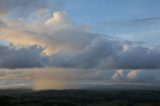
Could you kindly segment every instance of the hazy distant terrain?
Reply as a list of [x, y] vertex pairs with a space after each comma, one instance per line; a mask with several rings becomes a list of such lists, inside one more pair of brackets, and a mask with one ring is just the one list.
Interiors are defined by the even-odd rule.
[[109, 90], [105, 91], [87, 90], [49, 90], [41, 91], [23, 90], [14, 89], [10, 90], [9, 89], [7, 90], [1, 90], [0, 93], [0, 105], [4, 106], [160, 106], [160, 91], [146, 90]]

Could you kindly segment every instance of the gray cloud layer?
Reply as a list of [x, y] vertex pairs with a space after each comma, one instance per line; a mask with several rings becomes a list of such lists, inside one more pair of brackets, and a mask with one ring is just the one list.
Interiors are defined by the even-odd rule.
[[79, 53], [71, 55], [67, 55], [59, 53], [52, 56], [51, 58], [52, 58], [50, 63], [54, 66], [64, 67], [68, 67], [87, 68], [102, 68], [106, 69], [110, 68], [125, 69], [141, 69], [139, 68], [151, 69], [160, 68], [160, 49], [159, 47], [155, 48], [149, 48], [138, 45], [127, 43], [118, 39], [117, 40], [111, 39], [107, 37], [98, 37], [93, 40], [91, 44], [87, 46], [84, 50], [79, 52]]
[[[83, 86], [93, 84], [99, 84], [104, 85], [116, 83], [125, 83], [129, 84], [136, 83], [145, 83], [149, 84], [154, 83], [159, 85], [160, 79], [160, 71], [155, 69], [160, 69], [160, 46], [145, 45], [142, 43], [133, 42], [111, 37], [101, 34], [92, 32], [89, 25], [84, 24], [78, 25], [72, 22], [67, 14], [63, 9], [65, 2], [62, 0], [53, 0], [49, 2], [46, 0], [0, 0], [0, 88], [21, 87], [33, 87], [33, 89], [41, 89], [62, 88]], [[111, 27], [118, 24], [118, 30], [124, 29], [125, 31], [129, 31], [129, 25], [134, 33], [137, 29], [141, 32], [140, 28], [145, 26], [145, 30], [152, 31], [155, 33], [155, 28], [159, 30], [159, 16], [154, 18], [133, 20], [123, 23], [113, 23], [107, 24]], [[120, 35], [118, 36], [125, 36], [129, 37], [132, 35]], [[146, 37], [147, 31], [145, 31], [144, 38]], [[108, 29], [103, 26], [103, 28]], [[135, 38], [134, 34], [133, 38]], [[150, 41], [151, 36], [149, 38]]]
[[[121, 88], [120, 84], [125, 84], [125, 88], [132, 85], [138, 85], [135, 87], [139, 87], [141, 85], [148, 85], [153, 86], [158, 85], [159, 87], [160, 77], [160, 71], [158, 70], [121, 70], [123, 69], [117, 70], [99, 70], [91, 69], [91, 70], [72, 68], [73, 69], [59, 68], [30, 68], [26, 69], [16, 69], [12, 70], [4, 69], [0, 69], [0, 88], [27, 87], [32, 88], [36, 90], [49, 89], [54, 89], [75, 88], [91, 87], [90, 86], [93, 88], [96, 87], [97, 89], [97, 85], [105, 87], [112, 87], [112, 88], [116, 87]], [[148, 86], [144, 86], [142, 87], [146, 87]], [[149, 88], [145, 88], [143, 89], [147, 89]]]
[[[113, 69], [156, 69], [160, 68], [160, 47], [147, 47], [142, 44], [138, 44], [133, 42], [127, 41], [122, 40], [117, 38], [113, 38], [100, 34], [94, 33], [90, 31], [87, 25], [75, 25], [69, 18], [66, 14], [66, 12], [58, 11], [53, 13], [51, 17], [45, 21], [40, 22], [36, 22], [32, 21], [27, 24], [23, 20], [13, 19], [10, 17], [4, 15], [6, 19], [0, 19], [0, 40], [3, 40], [13, 44], [15, 46], [0, 46], [0, 68], [17, 68], [40, 67], [54, 67], [73, 68], [77, 68]], [[15, 12], [19, 14], [22, 10], [24, 14], [35, 13], [34, 10], [38, 14], [41, 9], [49, 9], [47, 1], [43, 0], [0, 0], [0, 14], [7, 14], [12, 13], [18, 16]], [[48, 53], [49, 55], [44, 55], [44, 51], [46, 54]], [[56, 0], [54, 4], [58, 3]]]
[[86, 68], [107, 69], [156, 69], [160, 68], [160, 47], [154, 48], [145, 47], [117, 39], [115, 39], [107, 37], [96, 37], [89, 45], [84, 48], [86, 49], [81, 50], [78, 52], [69, 53], [69, 54], [62, 51], [48, 56], [42, 54], [43, 48], [37, 46], [33, 46], [22, 48], [17, 49], [16, 47], [0, 46], [0, 64], [1, 68], [18, 68], [37, 67], [49, 67], [47, 66], [53, 67], [74, 68]]
[[37, 46], [33, 46], [26, 48], [22, 48], [18, 49], [17, 47], [17, 49], [13, 47], [1, 46], [0, 47], [0, 67], [3, 68], [24, 68], [39, 67], [43, 67], [45, 62], [46, 62], [46, 58], [42, 55], [41, 54], [41, 53], [43, 49]]

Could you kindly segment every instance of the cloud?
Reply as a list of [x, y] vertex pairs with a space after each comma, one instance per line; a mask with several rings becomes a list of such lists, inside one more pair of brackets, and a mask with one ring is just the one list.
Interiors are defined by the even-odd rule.
[[72, 28], [72, 23], [69, 19], [66, 13], [64, 12], [60, 12], [56, 11], [58, 12], [54, 12], [51, 18], [46, 21], [45, 24], [49, 26], [56, 26], [56, 27], [58, 26], [65, 27], [63, 28], [71, 26]]
[[20, 69], [11, 69], [13, 70], [7, 69], [0, 69], [0, 83], [1, 87], [16, 87], [20, 85], [23, 87], [31, 88], [35, 90], [54, 89], [74, 88], [82, 88], [87, 84], [92, 84], [103, 83], [106, 81], [104, 80], [109, 80], [113, 73], [110, 71], [98, 70], [100, 71], [94, 70], [76, 69], [57, 68], [30, 68], [24, 69], [26, 68], [22, 68]]
[[[159, 75], [160, 73], [160, 71], [158, 70], [133, 70], [129, 73], [128, 74], [128, 79], [135, 82], [135, 81], [140, 82], [144, 82], [155, 83], [155, 84], [159, 83], [160, 79]], [[131, 75], [132, 72], [132, 77]]]
[[25, 13], [25, 16], [30, 14], [32, 12], [37, 11], [41, 11], [42, 9], [46, 9], [48, 6], [49, 5], [47, 1], [45, 0], [28, 0], [30, 1], [26, 0], [0, 0], [1, 4], [0, 2], [0, 14], [4, 15], [7, 14], [11, 14], [13, 13], [17, 15], [24, 15]]
[[112, 77], [113, 80], [126, 80], [126, 75], [128, 72], [128, 71], [120, 69], [118, 70], [116, 70], [116, 71]]
[[[12, 43], [12, 44], [20, 46], [34, 45], [39, 45], [46, 48], [45, 51], [47, 54], [51, 54], [52, 52], [61, 51], [67, 52], [71, 52], [84, 49], [86, 45], [88, 45], [95, 36], [97, 36], [97, 34], [92, 33], [87, 30], [89, 29], [84, 26], [77, 26], [73, 24], [64, 12], [54, 12], [52, 17], [45, 21], [46, 22], [31, 23], [27, 24], [21, 21], [16, 20], [4, 20], [4, 21], [7, 26], [0, 29], [1, 33], [0, 34], [0, 39], [2, 39]], [[82, 42], [83, 40], [83, 44]]]
[[35, 90], [54, 89], [64, 89], [77, 88], [94, 87], [98, 85], [105, 86], [110, 85], [108, 86], [119, 87], [116, 85], [121, 84], [126, 84], [126, 87], [132, 85], [132, 84], [139, 85], [148, 85], [152, 84], [153, 86], [155, 85], [159, 85], [160, 79], [160, 71], [158, 70], [108, 70], [103, 70], [89, 69], [91, 70], [85, 69], [81, 69], [73, 68], [69, 69], [65, 68], [53, 68], [50, 67], [46, 68], [27, 68], [15, 69], [9, 70], [11, 69], [0, 69], [0, 88], [4, 88], [6, 87], [10, 88], [15, 87], [13, 88], [19, 87], [24, 88], [22, 87], [31, 88]]
[[152, 48], [140, 46], [136, 46], [134, 47], [130, 47], [127, 51], [123, 52], [122, 51], [119, 55], [119, 57], [117, 61], [118, 67], [128, 68], [129, 67], [134, 69], [143, 68], [147, 69], [158, 68], [160, 67], [159, 60], [160, 62], [159, 58], [156, 57], [159, 57], [160, 53], [160, 48], [158, 47]]
[[[88, 68], [109, 69], [158, 69], [160, 60], [159, 58], [156, 58], [160, 56], [159, 48], [149, 48], [138, 45], [138, 46], [127, 44], [124, 42], [116, 40], [111, 39], [107, 37], [98, 37], [91, 41], [91, 43], [89, 44], [82, 50], [77, 51], [73, 53], [68, 54], [63, 48], [59, 48], [60, 51], [51, 55], [47, 56], [46, 57], [43, 53], [44, 49], [43, 50], [41, 46], [39, 50], [38, 48], [33, 46], [33, 47], [28, 46], [25, 48], [22, 46], [20, 50], [11, 49], [11, 50], [7, 48], [7, 49], [3, 47], [0, 48], [2, 50], [0, 58], [3, 60], [1, 64], [1, 67], [11, 68], [12, 67], [8, 65], [13, 65], [17, 64], [15, 68], [22, 67], [21, 64], [24, 63], [29, 66], [38, 67], [44, 67], [49, 66], [53, 67], [78, 68]], [[19, 58], [25, 54], [26, 52], [28, 56], [29, 57], [33, 57], [38, 58], [31, 62], [26, 62], [26, 61], [31, 58]], [[8, 54], [9, 52], [9, 56], [5, 56], [6, 53], [3, 53], [3, 51], [7, 51]], [[15, 60], [14, 64], [11, 64], [11, 60]], [[34, 63], [44, 63], [44, 65], [36, 64]], [[45, 57], [48, 61], [42, 59], [42, 57]], [[67, 45], [69, 41], [67, 42], [62, 42]], [[21, 59], [22, 62], [18, 61]], [[66, 39], [61, 39], [62, 41]], [[19, 39], [14, 39], [17, 40]], [[54, 44], [53, 47], [55, 46]]]
[[129, 72], [127, 76], [129, 79], [133, 79], [136, 78], [141, 71], [142, 70], [133, 70]]
[[130, 27], [134, 28], [135, 26], [138, 27], [143, 28], [141, 27], [147, 26], [145, 27], [150, 27], [151, 28], [155, 23], [157, 27], [158, 24], [159, 26], [160, 18], [160, 17], [148, 17], [144, 18], [140, 18], [127, 20], [126, 20], [114, 22], [107, 22], [102, 24], [104, 25], [119, 26], [126, 27]]
[[[160, 56], [160, 49], [159, 47], [155, 48], [144, 47], [144, 46], [133, 44], [128, 43], [128, 42], [117, 39], [118, 40], [107, 37], [99, 37], [92, 40], [92, 41], [90, 45], [89, 45], [83, 50], [76, 54], [72, 55], [67, 55], [62, 53], [54, 54], [50, 59], [51, 62], [53, 66], [64, 67], [68, 67], [87, 68], [91, 68], [110, 69], [158, 69], [160, 66], [159, 61], [160, 63], [160, 59], [158, 58], [156, 58]], [[127, 44], [127, 48], [126, 46]]]
[[97, 29], [107, 33], [111, 33], [115, 36], [118, 36], [120, 38], [132, 41], [142, 41], [146, 43], [148, 45], [159, 45], [159, 40], [158, 42], [160, 31], [159, 32], [160, 22], [160, 17], [156, 16], [154, 17], [150, 16], [152, 17], [135, 18], [137, 19], [122, 20], [111, 22], [101, 23], [98, 27], [98, 24], [95, 28], [96, 31]]
[[145, 83], [152, 84], [154, 83], [155, 85], [159, 85], [160, 78], [159, 78], [160, 76], [159, 75], [160, 71], [158, 70], [151, 70], [153, 69], [148, 70], [144, 69], [146, 70], [143, 69], [129, 70], [120, 69], [122, 70], [116, 70], [112, 77], [112, 80], [116, 82], [123, 83], [129, 83], [127, 84], [132, 83], [137, 83], [141, 84]]
[[6, 18], [19, 19], [27, 22], [34, 21], [38, 21], [43, 20], [49, 17], [52, 12], [55, 11], [63, 11], [64, 8], [66, 3], [65, 0], [54, 0], [50, 1], [46, 0], [0, 0], [1, 4], [0, 2], [0, 17]]
[[37, 46], [33, 46], [26, 48], [19, 48], [19, 49], [14, 47], [2, 46], [0, 46], [0, 67], [3, 68], [22, 68], [39, 67], [43, 67], [46, 60], [45, 56], [41, 55], [41, 53], [43, 49]]
[[[154, 83], [158, 85], [160, 81], [160, 71], [158, 70], [160, 67], [160, 47], [158, 46], [145, 45], [141, 43], [123, 40], [118, 38], [92, 32], [89, 25], [84, 24], [78, 25], [73, 22], [65, 11], [61, 10], [66, 3], [62, 0], [57, 0], [49, 2], [46, 0], [0, 0], [0, 71], [0, 87], [29, 87], [37, 90], [46, 89], [53, 89], [76, 88], [99, 84], [103, 85], [121, 83], [145, 83], [149, 84]], [[145, 23], [149, 32], [152, 29], [159, 28], [158, 21], [159, 23], [159, 17], [154, 17], [152, 18], [141, 19], [128, 21], [124, 23], [110, 23], [110, 25], [120, 26], [126, 30], [126, 26], [134, 27], [136, 26], [135, 33], [138, 27], [143, 29]], [[1, 40], [8, 43], [4, 46]]]
[[0, 21], [0, 28], [2, 28], [6, 26], [6, 24], [2, 21]]
[[[40, 28], [33, 29], [28, 29], [22, 25], [15, 23], [17, 28], [22, 28], [20, 29], [12, 29], [14, 25], [12, 24], [7, 26], [0, 29], [1, 33], [0, 39], [10, 42], [15, 46], [30, 53], [31, 53], [27, 55], [32, 55], [32, 50], [30, 46], [38, 45], [41, 49], [37, 52], [33, 52], [34, 57], [36, 57], [35, 61], [29, 62], [27, 66], [38, 67], [53, 67], [76, 68], [82, 68], [111, 69], [158, 69], [160, 66], [160, 58], [156, 58], [160, 56], [160, 47], [146, 47], [142, 45], [132, 42], [109, 37], [110, 36], [105, 36], [98, 34], [92, 33], [87, 30], [75, 25], [69, 24], [70, 26], [64, 28], [60, 27], [54, 28], [57, 23], [50, 26], [43, 24], [45, 26], [40, 26]], [[19, 59], [23, 59], [25, 64], [25, 58], [19, 58], [18, 54], [19, 55], [23, 55], [18, 51], [17, 56], [13, 54], [16, 50], [13, 49], [13, 53], [11, 50], [10, 52], [14, 57], [15, 64], [19, 63]], [[13, 57], [4, 60], [1, 67], [12, 68], [8, 65], [12, 63], [8, 62], [13, 59]], [[19, 68], [18, 64], [13, 68]], [[0, 57], [3, 59], [3, 53]], [[47, 58], [43, 60], [42, 57]], [[45, 65], [38, 64], [42, 63]], [[44, 28], [43, 31], [41, 28]], [[32, 64], [32, 62], [36, 62]], [[22, 67], [21, 65], [20, 63], [20, 67]], [[34, 49], [37, 50], [37, 48]], [[64, 15], [59, 15], [62, 16]]]
[[[22, 49], [31, 54], [27, 54], [32, 56], [31, 48], [37, 44], [41, 49], [33, 48], [38, 52], [33, 52], [33, 57], [38, 58], [33, 61], [28, 63], [24, 62], [31, 58], [20, 58], [23, 52], [18, 52], [16, 56], [14, 52], [17, 50], [10, 51], [11, 57], [4, 60], [1, 54], [0, 58], [4, 61], [1, 63], [1, 67], [10, 68], [24, 68], [21, 66], [28, 67], [58, 67], [69, 68], [100, 69], [156, 69], [160, 68], [160, 58], [156, 58], [160, 56], [160, 47], [147, 47], [135, 42], [127, 41], [119, 39], [96, 33], [94, 33], [90, 30], [84, 25], [77, 25], [72, 22], [66, 12], [58, 11], [53, 13], [51, 17], [45, 21], [39, 22], [31, 22], [27, 24], [22, 20], [2, 19], [2, 22], [6, 25], [0, 28], [0, 39], [8, 42], [17, 47]], [[12, 64], [8, 61], [12, 61], [16, 61]], [[21, 60], [23, 59], [23, 62], [18, 62]], [[21, 63], [27, 63], [24, 65]], [[41, 59], [44, 58], [46, 59]]]

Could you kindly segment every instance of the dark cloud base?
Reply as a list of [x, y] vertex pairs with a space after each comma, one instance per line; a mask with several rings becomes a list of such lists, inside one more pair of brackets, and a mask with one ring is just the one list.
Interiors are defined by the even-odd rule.
[[33, 46], [21, 48], [17, 48], [13, 46], [0, 46], [0, 67], [3, 68], [21, 68], [42, 67], [52, 67], [73, 68], [85, 68], [90, 69], [94, 68], [99, 69], [159, 69], [160, 67], [160, 51], [159, 47], [153, 48], [146, 47], [139, 45], [135, 44], [132, 42], [128, 42], [117, 39], [115, 39], [107, 37], [96, 37], [95, 39], [91, 41], [91, 43], [82, 50], [78, 52], [74, 53], [74, 52], [69, 54], [64, 52], [60, 52], [47, 56], [48, 55], [43, 55], [42, 53], [44, 49], [42, 47], [38, 46]]
[[[145, 46], [142, 44], [138, 44], [134, 42], [126, 41], [120, 39], [114, 38], [91, 32], [86, 25], [77, 25], [73, 23], [59, 7], [63, 7], [65, 3], [59, 0], [55, 0], [54, 2], [50, 3], [46, 0], [0, 0], [0, 15], [6, 19], [0, 19], [0, 39], [7, 41], [9, 43], [13, 43], [13, 45], [5, 46], [0, 45], [0, 68], [22, 68], [45, 67], [51, 67], [72, 68], [95, 69], [160, 69], [160, 47]], [[39, 23], [35, 24], [35, 23], [42, 15], [38, 15], [43, 11], [50, 10], [47, 14], [53, 13], [53, 16], [44, 22], [43, 21]], [[154, 17], [149, 19], [137, 20], [132, 20], [131, 23], [148, 22], [155, 20], [154, 24], [158, 22], [160, 17]], [[48, 49], [55, 49], [59, 52], [54, 53], [51, 55], [44, 55], [43, 53], [46, 49], [42, 47], [46, 47]], [[32, 18], [36, 18], [33, 22], [31, 21], [29, 24], [25, 25], [26, 20]], [[53, 12], [53, 11], [58, 9], [61, 12]], [[34, 14], [39, 17], [39, 18], [32, 16]], [[19, 18], [24, 19], [20, 21]], [[16, 42], [19, 40], [21, 43]], [[48, 26], [46, 23], [49, 22]], [[35, 44], [40, 46], [33, 45]], [[50, 6], [52, 6], [52, 10]]]

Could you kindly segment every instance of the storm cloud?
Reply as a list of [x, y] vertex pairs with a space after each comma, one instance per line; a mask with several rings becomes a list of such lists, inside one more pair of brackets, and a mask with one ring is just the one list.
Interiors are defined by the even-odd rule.
[[43, 54], [43, 50], [45, 49], [40, 46], [36, 46], [22, 47], [18, 49], [15, 47], [5, 46], [1, 46], [0, 59], [1, 60], [0, 65], [3, 68], [17, 68], [38, 67], [53, 67], [70, 68], [97, 69], [159, 69], [160, 65], [159, 66], [160, 60], [158, 57], [160, 57], [160, 49], [159, 47], [153, 48], [149, 48], [129, 43], [128, 42], [115, 39], [106, 37], [98, 37], [93, 40], [90, 44], [85, 47], [85, 49], [79, 51], [79, 52], [68, 53], [61, 51], [63, 52], [58, 52], [51, 55], [47, 55]]
[[18, 48], [20, 49], [10, 46], [12, 47], [4, 46], [0, 46], [0, 67], [3, 68], [24, 68], [39, 67], [43, 67], [45, 62], [48, 60], [44, 57], [46, 56], [41, 55], [42, 50], [43, 49], [37, 46], [33, 46], [26, 48]]
[[[154, 83], [158, 85], [160, 81], [160, 45], [156, 46], [145, 42], [145, 39], [149, 39], [153, 36], [148, 37], [148, 31], [152, 31], [155, 33], [154, 29], [159, 32], [159, 17], [143, 18], [132, 19], [129, 21], [111, 22], [107, 25], [122, 27], [117, 29], [119, 30], [123, 29], [127, 31], [138, 32], [145, 31], [142, 36], [136, 35], [136, 33], [129, 35], [120, 33], [120, 35], [116, 34], [116, 36], [106, 33], [100, 33], [101, 30], [85, 22], [81, 24], [75, 20], [73, 15], [65, 9], [65, 0], [15, 0], [0, 0], [0, 81], [0, 88], [3, 87], [30, 87], [36, 89], [70, 88], [71, 87], [76, 88], [88, 85], [94, 85], [98, 84], [102, 85], [123, 83], [132, 84], [149, 84]], [[143, 37], [144, 41], [135, 40], [130, 38], [126, 41], [125, 37], [132, 37], [133, 35], [138, 37]], [[103, 26], [106, 31], [110, 30]], [[158, 39], [153, 38], [153, 42]], [[118, 30], [114, 27], [115, 32]], [[81, 16], [77, 12], [77, 16]], [[103, 18], [103, 13], [102, 16], [98, 16]], [[134, 30], [127, 30], [132, 29]]]
[[54, 67], [69, 68], [100, 69], [160, 69], [160, 46], [146, 46], [141, 43], [123, 40], [118, 38], [105, 35], [97, 33], [93, 33], [86, 25], [77, 25], [73, 23], [65, 12], [54, 12], [52, 16], [44, 22], [33, 23], [27, 24], [19, 20], [15, 21], [10, 19], [1, 20], [1, 24], [0, 31], [1, 31], [0, 35], [0, 39], [7, 42], [12, 44], [12, 47], [10, 49], [10, 45], [6, 46], [5, 47], [1, 46], [1, 53], [0, 57], [1, 61], [0, 66], [3, 68], [16, 68], [39, 67]]
[[[0, 69], [0, 88], [8, 88], [13, 87], [15, 88], [20, 87], [24, 87], [31, 88], [35, 90], [54, 89], [62, 89], [67, 88], [65, 89], [76, 88], [94, 87], [96, 86], [97, 88], [97, 85], [105, 87], [111, 87], [113, 86], [117, 88], [119, 85], [124, 84], [124, 86], [128, 87], [132, 85], [137, 85], [136, 87], [138, 87], [138, 85], [147, 85], [153, 86], [157, 85], [158, 86], [160, 81], [159, 70], [121, 70], [123, 69], [115, 70], [109, 70], [83, 69], [71, 68], [73, 69], [59, 68], [53, 68], [49, 67], [51, 68], [39, 68], [15, 69], [11, 70], [5, 69]], [[149, 87], [147, 86], [142, 86], [144, 90], [145, 89], [147, 89], [143, 87]]]
[[88, 68], [92, 68], [109, 69], [159, 69], [160, 67], [160, 48], [158, 47], [154, 48], [150, 48], [144, 47], [140, 45], [136, 45], [136, 42], [135, 44], [126, 42], [127, 41], [122, 41], [118, 39], [114, 39], [106, 37], [97, 37], [99, 38], [95, 38], [90, 45], [89, 45], [83, 50], [76, 54], [70, 55], [66, 55], [62, 53], [60, 53], [53, 55], [50, 63], [54, 64], [53, 65], [53, 66], [66, 67]]

